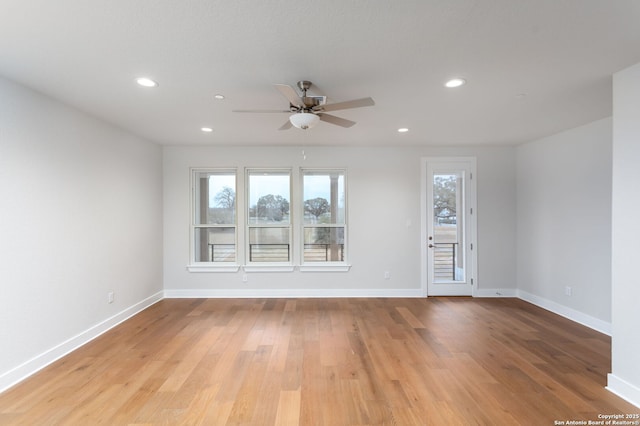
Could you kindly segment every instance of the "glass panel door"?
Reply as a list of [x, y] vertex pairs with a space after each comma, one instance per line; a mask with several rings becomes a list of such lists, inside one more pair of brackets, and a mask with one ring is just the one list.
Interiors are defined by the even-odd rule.
[[471, 179], [475, 166], [475, 160], [440, 160], [432, 157], [426, 164], [426, 201], [424, 223], [426, 223], [426, 233], [425, 250], [426, 264], [423, 269], [426, 273], [427, 295], [458, 296], [472, 294], [473, 276], [473, 229], [472, 212], [474, 199]]

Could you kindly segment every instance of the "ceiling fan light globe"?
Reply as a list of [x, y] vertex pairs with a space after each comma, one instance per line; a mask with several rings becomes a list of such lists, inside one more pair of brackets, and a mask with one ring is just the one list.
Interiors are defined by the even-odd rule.
[[289, 118], [292, 125], [297, 128], [305, 130], [312, 128], [320, 121], [320, 117], [318, 115], [311, 113], [302, 112], [300, 113], [292, 114]]

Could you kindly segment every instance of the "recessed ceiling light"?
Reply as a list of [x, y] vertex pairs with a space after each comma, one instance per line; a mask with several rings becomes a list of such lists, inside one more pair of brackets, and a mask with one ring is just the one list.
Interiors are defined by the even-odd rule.
[[136, 79], [137, 84], [144, 87], [157, 87], [158, 85], [159, 84], [155, 81], [149, 78], [145, 77], [141, 77]]
[[407, 128], [399, 128], [397, 131], [400, 133], [405, 133], [409, 131], [409, 129]]
[[209, 127], [203, 127], [202, 126], [201, 131], [207, 133], [213, 132], [213, 129]]
[[466, 80], [461, 78], [455, 78], [448, 80], [445, 84], [446, 87], [451, 88], [459, 87], [465, 84], [466, 84]]
[[226, 99], [225, 98], [225, 96], [221, 94], [218, 94], [214, 95], [214, 98], [220, 100]]

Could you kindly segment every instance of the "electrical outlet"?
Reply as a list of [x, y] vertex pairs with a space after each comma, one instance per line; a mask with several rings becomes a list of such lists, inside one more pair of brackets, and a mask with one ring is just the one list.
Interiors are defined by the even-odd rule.
[[565, 295], [568, 296], [572, 296], [572, 287], [568, 286], [566, 286], [565, 289]]
[[244, 283], [248, 282], [248, 276], [245, 272], [245, 274], [243, 274], [242, 278], [242, 282], [246, 282]]
[[109, 304], [113, 303], [115, 299], [115, 295], [113, 291], [109, 291], [111, 292], [108, 292], [108, 302]]
[[389, 280], [390, 278], [390, 273], [389, 271], [385, 271], [384, 274], [384, 278], [385, 280]]

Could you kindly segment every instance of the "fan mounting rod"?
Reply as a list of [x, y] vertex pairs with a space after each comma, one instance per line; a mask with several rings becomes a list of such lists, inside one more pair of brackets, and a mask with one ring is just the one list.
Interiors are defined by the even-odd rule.
[[297, 82], [297, 87], [303, 92], [303, 96], [307, 97], [306, 96], [306, 93], [308, 89], [312, 86], [312, 82], [304, 80], [302, 80]]

